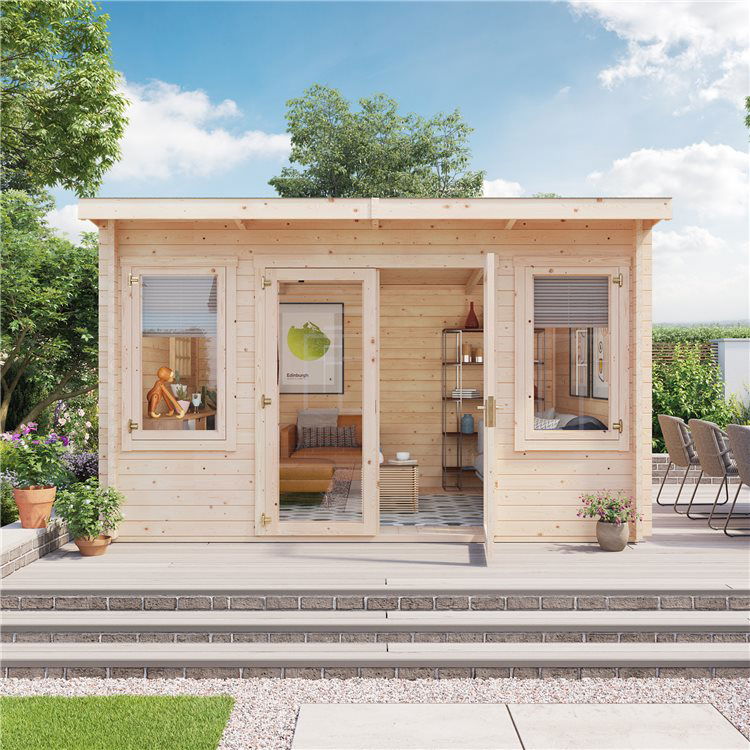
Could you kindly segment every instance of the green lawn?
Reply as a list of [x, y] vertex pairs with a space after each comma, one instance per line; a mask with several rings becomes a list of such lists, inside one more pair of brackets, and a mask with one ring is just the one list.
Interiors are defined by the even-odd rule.
[[4, 750], [124, 750], [215, 750], [235, 701], [229, 696], [206, 697], [184, 696], [111, 696], [107, 697], [56, 697], [0, 698], [1, 745]]

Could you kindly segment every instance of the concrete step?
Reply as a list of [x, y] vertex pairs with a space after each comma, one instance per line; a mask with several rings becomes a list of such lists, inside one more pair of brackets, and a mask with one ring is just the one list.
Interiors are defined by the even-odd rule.
[[702, 644], [699, 650], [691, 644], [624, 644], [426, 643], [319, 644], [262, 644], [252, 643], [150, 644], [54, 643], [50, 644], [4, 644], [2, 666], [6, 677], [133, 677], [254, 677], [258, 676], [313, 677], [369, 677], [380, 676], [425, 677], [652, 676], [729, 677], [746, 676], [750, 663], [748, 644]]
[[263, 610], [156, 611], [150, 610], [116, 611], [15, 610], [3, 612], [0, 619], [5, 633], [23, 632], [50, 633], [75, 632], [88, 633], [137, 632], [393, 632], [593, 632], [614, 633], [621, 632], [748, 633], [750, 629], [750, 611], [582, 611], [578, 610], [544, 611], [347, 611], [332, 610], [283, 612]]

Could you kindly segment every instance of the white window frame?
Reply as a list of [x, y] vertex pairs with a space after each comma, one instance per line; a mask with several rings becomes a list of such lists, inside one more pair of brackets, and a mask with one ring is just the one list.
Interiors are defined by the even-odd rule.
[[[630, 414], [629, 409], [630, 367], [629, 344], [629, 270], [627, 266], [617, 265], [569, 265], [557, 258], [523, 261], [515, 267], [515, 415], [514, 446], [516, 451], [540, 450], [551, 451], [629, 451]], [[534, 339], [534, 305], [533, 278], [540, 276], [609, 276], [609, 319], [610, 341], [609, 364], [609, 412], [608, 429], [604, 431], [574, 430], [534, 430]], [[621, 419], [622, 430], [614, 428]]]
[[[237, 259], [216, 259], [209, 264], [183, 258], [165, 258], [161, 257], [122, 263], [121, 287], [123, 291], [122, 364], [123, 371], [122, 392], [121, 430], [123, 451], [163, 451], [167, 450], [234, 451], [236, 447], [236, 282]], [[141, 320], [141, 279], [143, 275], [183, 276], [190, 275], [217, 275], [217, 429], [213, 431], [193, 430], [175, 431], [143, 430], [143, 386], [141, 352], [142, 327]], [[129, 426], [131, 419], [139, 427], [131, 430]]]

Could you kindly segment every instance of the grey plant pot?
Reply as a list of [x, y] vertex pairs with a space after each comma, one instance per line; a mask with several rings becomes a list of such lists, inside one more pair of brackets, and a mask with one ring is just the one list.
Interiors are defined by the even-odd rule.
[[629, 526], [627, 523], [617, 524], [600, 521], [596, 523], [596, 535], [601, 549], [605, 551], [621, 551], [626, 547], [629, 536]]

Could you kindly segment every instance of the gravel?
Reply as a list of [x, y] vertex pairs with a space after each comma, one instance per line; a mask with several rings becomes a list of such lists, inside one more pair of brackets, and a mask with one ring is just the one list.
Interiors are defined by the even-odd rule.
[[235, 705], [218, 750], [286, 750], [290, 748], [297, 714], [301, 704], [312, 703], [708, 703], [713, 705], [746, 736], [750, 737], [750, 679], [545, 679], [430, 680], [364, 679], [337, 680], [269, 679], [192, 680], [96, 679], [83, 678], [70, 680], [50, 679], [42, 680], [10, 679], [0, 680], [0, 694], [10, 696], [52, 695], [69, 696], [106, 695], [229, 695], [235, 698]]

